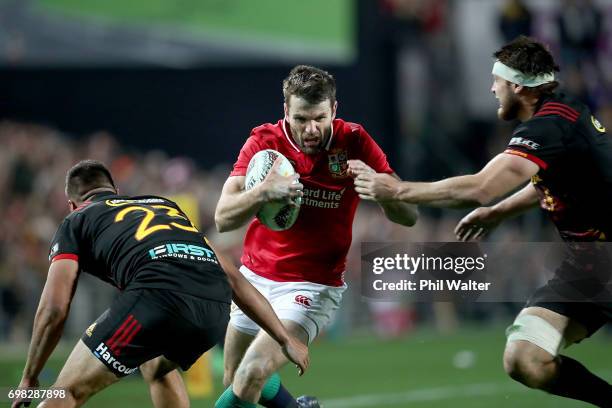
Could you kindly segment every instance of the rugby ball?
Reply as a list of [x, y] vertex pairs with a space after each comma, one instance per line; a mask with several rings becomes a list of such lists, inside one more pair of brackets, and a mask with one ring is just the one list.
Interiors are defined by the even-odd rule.
[[[277, 169], [278, 173], [283, 176], [290, 176], [295, 174], [295, 170], [287, 158], [277, 151], [271, 149], [267, 149], [258, 152], [251, 158], [247, 170], [245, 180], [245, 190], [250, 190], [263, 181], [268, 174], [276, 159], [280, 157], [281, 161], [280, 165]], [[271, 202], [265, 203], [257, 213], [257, 217], [262, 224], [275, 231], [282, 231], [290, 228], [295, 222], [298, 216], [301, 202], [299, 201], [293, 205], [283, 202]]]

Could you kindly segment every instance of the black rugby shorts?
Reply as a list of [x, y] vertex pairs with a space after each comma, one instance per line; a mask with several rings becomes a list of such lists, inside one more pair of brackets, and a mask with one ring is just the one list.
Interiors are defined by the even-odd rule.
[[103, 313], [83, 334], [82, 339], [95, 356], [120, 378], [136, 371], [140, 364], [161, 355], [178, 364], [183, 370], [187, 370], [200, 356], [223, 338], [229, 319], [230, 304], [196, 297], [164, 289], [146, 289], [125, 290], [113, 302], [110, 308]]

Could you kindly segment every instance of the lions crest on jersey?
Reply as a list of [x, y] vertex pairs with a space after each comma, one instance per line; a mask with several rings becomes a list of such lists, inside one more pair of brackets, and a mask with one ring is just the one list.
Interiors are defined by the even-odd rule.
[[338, 149], [332, 149], [328, 156], [328, 163], [330, 172], [333, 177], [338, 178], [342, 178], [347, 177], [348, 173], [348, 154], [346, 150]]

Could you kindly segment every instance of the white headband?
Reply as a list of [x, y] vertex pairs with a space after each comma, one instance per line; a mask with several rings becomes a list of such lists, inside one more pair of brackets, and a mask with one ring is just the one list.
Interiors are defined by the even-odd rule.
[[492, 74], [496, 75], [510, 82], [527, 87], [536, 87], [548, 83], [553, 82], [555, 78], [554, 72], [532, 76], [507, 66], [498, 60], [494, 64], [492, 71]]

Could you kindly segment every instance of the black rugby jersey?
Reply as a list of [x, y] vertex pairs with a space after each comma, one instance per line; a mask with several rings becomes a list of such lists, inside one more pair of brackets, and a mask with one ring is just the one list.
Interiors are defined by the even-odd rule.
[[51, 244], [50, 261], [61, 259], [77, 259], [81, 271], [94, 275], [120, 289], [155, 288], [175, 290], [202, 298], [230, 303], [231, 297], [229, 284], [216, 256], [203, 236], [174, 202], [163, 197], [151, 196], [128, 197], [106, 192], [97, 194], [65, 218], [56, 233]]
[[527, 158], [537, 164], [541, 169], [531, 180], [540, 196], [540, 207], [547, 213], [558, 229], [562, 238], [567, 241], [612, 241], [612, 137], [606, 131], [604, 127], [592, 114], [587, 106], [562, 94], [555, 94], [544, 98], [540, 101], [533, 117], [522, 123], [515, 129], [505, 153], [517, 155]]

